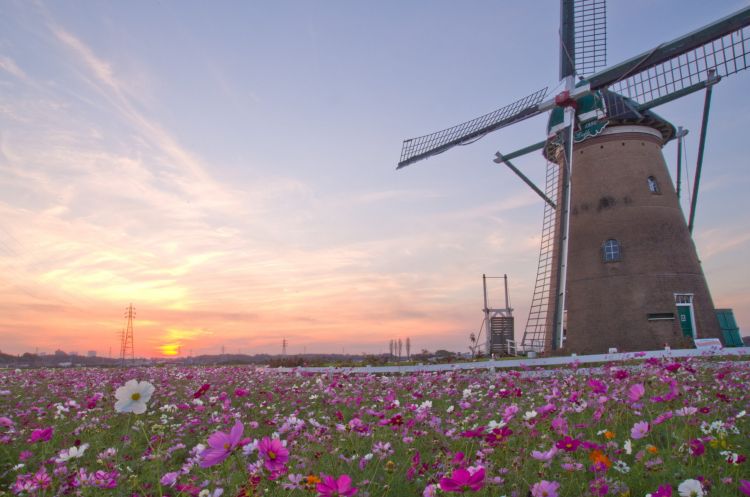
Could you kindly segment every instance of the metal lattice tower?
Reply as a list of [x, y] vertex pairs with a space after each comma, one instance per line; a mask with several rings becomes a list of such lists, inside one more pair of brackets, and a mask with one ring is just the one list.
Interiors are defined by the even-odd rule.
[[123, 330], [121, 340], [121, 350], [120, 357], [122, 366], [125, 366], [128, 359], [133, 363], [134, 361], [134, 350], [133, 327], [133, 320], [135, 317], [135, 309], [131, 303], [126, 309], [124, 316], [127, 320], [126, 328]]
[[[557, 210], [550, 205], [545, 203], [538, 267], [534, 292], [522, 341], [522, 346], [524, 350], [544, 351], [549, 328], [548, 319], [548, 313], [550, 302], [550, 296], [553, 291], [551, 278], [554, 265], [554, 253], [557, 218]], [[559, 166], [549, 161], [547, 163], [545, 193], [550, 200], [557, 203], [559, 187]]]

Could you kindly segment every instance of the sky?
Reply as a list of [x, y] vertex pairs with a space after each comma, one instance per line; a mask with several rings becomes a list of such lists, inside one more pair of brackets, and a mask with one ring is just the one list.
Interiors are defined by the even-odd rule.
[[[387, 351], [389, 339], [410, 338], [413, 349], [468, 351], [470, 332], [478, 333], [482, 320], [482, 274], [508, 277], [518, 339], [523, 333], [536, 274], [543, 204], [516, 176], [491, 161], [496, 151], [510, 152], [545, 138], [546, 116], [538, 117], [396, 172], [402, 140], [445, 128], [503, 106], [541, 88], [558, 86], [558, 3], [553, 1], [429, 1], [121, 2], [0, 0], [0, 349], [7, 353], [63, 351], [118, 356], [126, 306], [135, 306], [135, 355], [149, 357], [227, 352], [280, 353], [284, 338], [290, 354], [319, 352], [378, 353]], [[750, 125], [750, 70], [726, 78], [714, 90], [694, 238], [716, 306], [733, 308], [742, 332], [750, 321], [750, 196], [746, 130]], [[608, 2], [608, 62], [617, 63], [749, 5], [747, 0]], [[660, 115], [690, 130], [686, 143], [688, 168], [694, 169], [704, 94], [696, 94], [655, 109]], [[546, 160], [538, 152], [514, 161], [533, 180], [542, 183]], [[503, 305], [500, 280], [491, 280], [490, 304]], [[674, 172], [676, 149], [673, 142], [663, 149]]]

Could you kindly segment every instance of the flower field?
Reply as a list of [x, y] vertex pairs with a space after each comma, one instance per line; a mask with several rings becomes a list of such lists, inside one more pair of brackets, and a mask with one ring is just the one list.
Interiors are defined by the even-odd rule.
[[271, 370], [233, 367], [106, 369], [0, 370], [0, 495], [167, 496], [430, 496], [467, 494], [473, 496], [721, 496], [750, 495], [750, 422], [746, 413], [750, 399], [750, 362], [704, 359], [650, 360], [638, 363], [612, 364], [588, 372], [568, 367], [543, 376], [527, 370], [492, 373], [474, 371], [388, 375], [284, 373]]

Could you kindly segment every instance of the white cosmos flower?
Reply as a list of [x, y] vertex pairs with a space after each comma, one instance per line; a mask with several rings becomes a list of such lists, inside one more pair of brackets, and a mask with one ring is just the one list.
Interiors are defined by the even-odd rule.
[[147, 381], [139, 382], [133, 379], [126, 382], [124, 386], [117, 388], [115, 395], [117, 401], [115, 405], [116, 412], [132, 412], [136, 414], [141, 414], [145, 412], [147, 408], [146, 404], [150, 399], [155, 389], [153, 385]]
[[90, 445], [86, 443], [78, 447], [74, 446], [69, 449], [63, 449], [55, 460], [56, 463], [62, 463], [66, 462], [71, 459], [78, 458], [82, 457], [85, 451]]
[[687, 479], [681, 483], [678, 487], [678, 492], [681, 497], [703, 497], [704, 493], [701, 484], [698, 480], [692, 479]]

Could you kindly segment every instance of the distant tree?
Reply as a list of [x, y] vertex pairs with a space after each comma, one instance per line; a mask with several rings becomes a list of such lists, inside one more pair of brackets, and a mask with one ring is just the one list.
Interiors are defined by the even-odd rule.
[[394, 344], [392, 338], [389, 342], [389, 355], [391, 358], [394, 354]]
[[409, 360], [411, 356], [410, 352], [411, 346], [410, 338], [408, 336], [406, 339], [406, 350], [407, 360]]
[[402, 355], [402, 353], [403, 343], [401, 338], [399, 338], [398, 341], [398, 356], [400, 362]]

